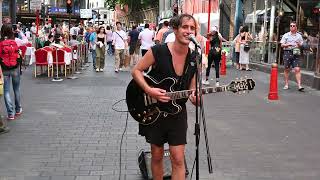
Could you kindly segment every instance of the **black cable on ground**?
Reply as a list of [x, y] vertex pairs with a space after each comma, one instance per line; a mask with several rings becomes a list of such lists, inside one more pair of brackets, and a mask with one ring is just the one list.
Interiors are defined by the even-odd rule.
[[126, 100], [127, 99], [122, 99], [118, 101], [112, 105], [112, 110], [117, 111], [115, 112], [126, 113], [126, 122], [125, 127], [122, 134], [120, 142], [120, 147], [119, 162], [119, 180], [121, 180], [122, 170], [122, 149], [123, 139], [127, 129], [128, 123], [129, 111], [127, 110], [119, 110], [114, 107], [121, 102]]

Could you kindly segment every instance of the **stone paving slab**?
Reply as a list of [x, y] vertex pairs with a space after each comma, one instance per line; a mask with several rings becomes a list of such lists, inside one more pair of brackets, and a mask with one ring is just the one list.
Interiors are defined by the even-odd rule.
[[[96, 73], [90, 68], [79, 75], [79, 79], [73, 80], [66, 79], [59, 83], [54, 83], [44, 77], [33, 79], [30, 67], [22, 76], [22, 101], [24, 112], [20, 118], [8, 123], [12, 132], [0, 136], [0, 180], [4, 179], [61, 180], [108, 180], [118, 179], [119, 173], [119, 146], [122, 133], [126, 123], [126, 114], [113, 112], [112, 104], [125, 97], [125, 88], [130, 79], [130, 72], [114, 73], [112, 67], [112, 59], [108, 56], [106, 72]], [[200, 179], [205, 180], [211, 179], [220, 180], [290, 180], [295, 179], [318, 180], [320, 176], [320, 144], [318, 140], [320, 123], [319, 118], [320, 92], [306, 87], [306, 93], [299, 93], [295, 88], [295, 83], [289, 84], [292, 88], [287, 91], [279, 89], [280, 101], [267, 101], [269, 75], [258, 71], [246, 72], [227, 69], [227, 77], [221, 77], [222, 84], [226, 84], [233, 78], [247, 75], [253, 77], [256, 81], [256, 89], [248, 94], [240, 95], [229, 93], [210, 94], [205, 97], [205, 108], [207, 128], [214, 173], [208, 173], [203, 133], [201, 137], [200, 152]], [[142, 180], [137, 163], [137, 154], [142, 149], [150, 149], [143, 138], [137, 135], [138, 125], [130, 116], [127, 131], [124, 137], [122, 153], [122, 179], [133, 180]], [[188, 143], [185, 154], [190, 172], [194, 158], [194, 107], [188, 103], [189, 116]], [[126, 106], [124, 102], [117, 105], [118, 109], [125, 110]], [[279, 88], [284, 84], [279, 76]], [[5, 112], [3, 102], [1, 112]], [[195, 179], [195, 171], [192, 178]]]

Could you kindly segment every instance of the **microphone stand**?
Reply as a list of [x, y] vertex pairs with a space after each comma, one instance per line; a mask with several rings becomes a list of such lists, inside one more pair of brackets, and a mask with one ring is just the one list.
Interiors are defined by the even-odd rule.
[[[195, 131], [194, 136], [195, 134], [196, 158], [196, 180], [199, 180], [199, 153], [200, 133], [200, 119], [201, 117], [203, 121], [205, 140], [206, 141], [207, 157], [208, 163], [209, 173], [212, 173], [212, 168], [210, 152], [208, 142], [205, 118], [204, 117], [204, 111], [202, 97], [202, 81], [201, 83], [202, 77], [202, 53], [200, 53], [199, 53], [198, 49], [201, 52], [201, 47], [200, 47], [195, 43], [194, 42], [195, 46], [196, 62], [197, 66], [196, 71], [196, 86], [195, 90], [196, 100], [196, 114]], [[199, 114], [199, 106], [201, 111], [200, 117]], [[197, 105], [200, 103], [200, 106]]]

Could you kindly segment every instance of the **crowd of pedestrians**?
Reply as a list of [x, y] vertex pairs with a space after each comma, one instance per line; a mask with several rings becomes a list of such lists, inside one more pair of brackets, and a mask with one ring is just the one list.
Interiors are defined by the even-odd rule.
[[[176, 34], [174, 24], [175, 16], [169, 22], [165, 20], [158, 30], [147, 23], [142, 26], [132, 25], [130, 31], [126, 31], [127, 28], [123, 26], [121, 22], [116, 22], [114, 27], [107, 25], [93, 25], [85, 26], [80, 23], [76, 23], [68, 25], [64, 23], [46, 24], [38, 27], [33, 23], [28, 27], [20, 23], [14, 25], [4, 24], [1, 29], [0, 49], [6, 49], [7, 42], [14, 43], [17, 48], [31, 42], [36, 49], [52, 45], [52, 43], [71, 46], [77, 46], [80, 44], [87, 44], [88, 49], [88, 53], [92, 58], [93, 68], [95, 72], [101, 72], [105, 71], [105, 62], [108, 60], [114, 61], [114, 72], [118, 73], [124, 70], [129, 70], [130, 65], [135, 65], [147, 52], [154, 45], [173, 42], [176, 40]], [[0, 54], [1, 63], [0, 76], [0, 94], [4, 97], [8, 120], [13, 120], [19, 117], [22, 112], [22, 106], [20, 100], [20, 82], [21, 68], [18, 63], [22, 58], [20, 51], [6, 52], [2, 50]], [[210, 85], [210, 71], [214, 66], [215, 74], [215, 85], [219, 87], [219, 75], [222, 50], [222, 42], [228, 42], [220, 33], [217, 26], [212, 26], [208, 34], [203, 35], [196, 33], [196, 38], [199, 43], [204, 54], [206, 41], [209, 41], [210, 46], [208, 56], [205, 55], [202, 61], [204, 65], [203, 72], [205, 75], [202, 81], [204, 85]], [[283, 89], [289, 89], [288, 79], [291, 66], [295, 71], [299, 92], [304, 90], [301, 84], [301, 79], [299, 55], [296, 51], [303, 46], [304, 41], [302, 37], [297, 31], [296, 22], [290, 23], [290, 32], [284, 34], [280, 42], [284, 51], [285, 79], [285, 85]], [[231, 43], [235, 53], [234, 61], [238, 70], [251, 71], [249, 59], [250, 42], [255, 38], [250, 34], [248, 26], [241, 26], [238, 34]], [[9, 131], [4, 122], [0, 119], [0, 133]], [[17, 62], [3, 63], [10, 57], [17, 57]], [[11, 85], [15, 96], [11, 97], [10, 92]], [[198, 33], [200, 26], [196, 21], [196, 27]], [[188, 47], [195, 48], [191, 42]], [[144, 70], [147, 74], [148, 69]]]

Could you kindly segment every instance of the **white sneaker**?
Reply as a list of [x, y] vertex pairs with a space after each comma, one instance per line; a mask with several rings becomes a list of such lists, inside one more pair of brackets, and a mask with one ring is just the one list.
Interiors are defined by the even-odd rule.
[[117, 74], [119, 70], [116, 68], [115, 71]]
[[99, 68], [98, 69], [97, 67], [96, 72], [99, 72]]
[[119, 71], [122, 71], [124, 69], [120, 68], [119, 67]]
[[284, 90], [288, 90], [289, 88], [288, 84], [287, 86], [286, 84], [283, 88]]
[[219, 87], [220, 85], [218, 81], [217, 81], [215, 85], [217, 86], [215, 87]]
[[207, 80], [202, 80], [202, 84], [205, 85], [209, 85], [211, 83]]
[[101, 68], [100, 71], [103, 72], [104, 70], [105, 69]]

